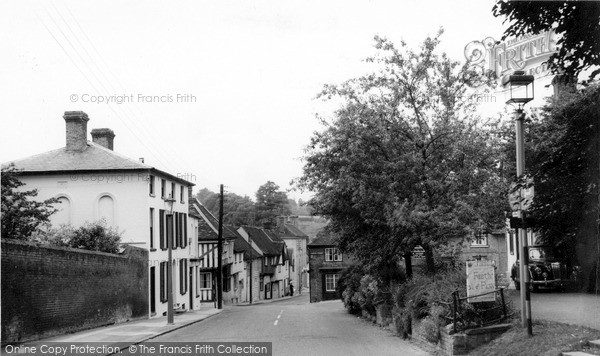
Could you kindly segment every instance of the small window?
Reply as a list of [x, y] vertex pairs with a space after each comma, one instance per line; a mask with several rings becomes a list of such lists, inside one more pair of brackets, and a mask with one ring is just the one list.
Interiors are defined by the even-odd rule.
[[487, 235], [488, 234], [482, 233], [476, 233], [471, 243], [471, 246], [476, 247], [486, 247], [488, 246]]
[[175, 199], [176, 195], [175, 196], [176, 185], [173, 181], [171, 184], [171, 193], [170, 197], [174, 199]]
[[330, 261], [337, 262], [342, 261], [342, 255], [337, 248], [326, 248], [325, 251], [325, 261]]
[[165, 179], [161, 179], [161, 198], [166, 198], [165, 193], [166, 187], [166, 183]]
[[155, 177], [153, 175], [149, 175], [149, 194], [150, 196], [154, 196], [155, 195], [154, 188], [154, 181]]
[[185, 203], [184, 198], [184, 188], [186, 188], [182, 185], [181, 184], [180, 195], [180, 201], [181, 203]]
[[199, 274], [199, 288], [201, 289], [208, 290], [212, 288], [211, 281], [211, 273], [209, 272], [203, 272]]
[[337, 290], [337, 285], [339, 278], [339, 274], [326, 274], [325, 277], [325, 284], [326, 288], [325, 288], [327, 292], [332, 292]]

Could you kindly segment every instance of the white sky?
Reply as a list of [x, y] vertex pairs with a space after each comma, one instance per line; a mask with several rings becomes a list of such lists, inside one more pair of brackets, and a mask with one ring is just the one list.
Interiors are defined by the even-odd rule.
[[[187, 174], [197, 189], [205, 187], [217, 192], [219, 183], [225, 184], [228, 191], [252, 197], [259, 186], [270, 179], [287, 190], [290, 180], [302, 174], [301, 157], [313, 131], [321, 128], [314, 114], [328, 112], [332, 107], [313, 99], [325, 83], [337, 83], [364, 73], [363, 59], [374, 53], [374, 35], [379, 34], [399, 43], [402, 38], [415, 49], [427, 35], [434, 35], [441, 25], [445, 30], [440, 47], [454, 59], [464, 60], [463, 49], [468, 42], [491, 36], [499, 40], [504, 27], [501, 20], [492, 16], [493, 1], [247, 1], [118, 1], [4, 2], [0, 7], [1, 99], [0, 162], [5, 162], [65, 146], [64, 111], [83, 110], [89, 115], [88, 129], [108, 127], [115, 131], [115, 151], [132, 158], [144, 157], [147, 163], [174, 174]], [[118, 104], [83, 102], [90, 95], [133, 95], [133, 102]], [[171, 96], [173, 102], [144, 103], [138, 100], [138, 95]], [[197, 101], [189, 103], [177, 103], [177, 94], [192, 94]], [[308, 197], [297, 192], [289, 192], [291, 198]]]

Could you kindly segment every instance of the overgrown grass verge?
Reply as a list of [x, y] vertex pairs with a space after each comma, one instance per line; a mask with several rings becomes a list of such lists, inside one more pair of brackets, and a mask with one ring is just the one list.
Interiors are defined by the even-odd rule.
[[533, 325], [533, 336], [529, 337], [525, 329], [521, 327], [520, 322], [515, 322], [512, 328], [497, 339], [470, 352], [468, 356], [508, 356], [512, 355], [527, 356], [558, 356], [564, 351], [580, 351], [585, 350], [588, 341], [600, 339], [600, 330], [592, 329], [585, 327], [546, 321], [535, 321]]

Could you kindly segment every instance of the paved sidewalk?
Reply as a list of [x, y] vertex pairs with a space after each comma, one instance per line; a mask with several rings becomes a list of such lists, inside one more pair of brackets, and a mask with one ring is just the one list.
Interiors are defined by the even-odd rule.
[[174, 325], [167, 325], [167, 317], [162, 317], [138, 320], [96, 328], [84, 331], [52, 337], [40, 340], [25, 343], [25, 345], [35, 346], [47, 343], [95, 343], [97, 342], [109, 344], [135, 344], [143, 342], [153, 338], [201, 321], [220, 313], [222, 310], [211, 308], [189, 311], [179, 314], [174, 314]]

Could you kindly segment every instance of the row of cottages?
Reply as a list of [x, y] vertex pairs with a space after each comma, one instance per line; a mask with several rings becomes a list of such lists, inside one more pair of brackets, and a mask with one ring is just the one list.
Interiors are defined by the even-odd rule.
[[[291, 275], [294, 270], [293, 259], [293, 250], [287, 247], [281, 236], [277, 231], [255, 227], [245, 226], [240, 227], [224, 226], [222, 231], [223, 243], [223, 248], [221, 257], [223, 282], [222, 299], [226, 304], [234, 304], [282, 297], [290, 293], [289, 287], [291, 279]], [[200, 303], [214, 303], [216, 297], [216, 277], [218, 269], [218, 219], [196, 199], [192, 199], [190, 206], [190, 217], [192, 221], [192, 226], [198, 230], [198, 257], [194, 260], [200, 266]]]

